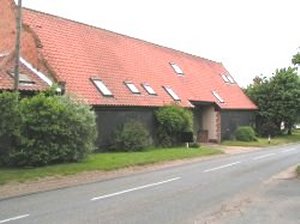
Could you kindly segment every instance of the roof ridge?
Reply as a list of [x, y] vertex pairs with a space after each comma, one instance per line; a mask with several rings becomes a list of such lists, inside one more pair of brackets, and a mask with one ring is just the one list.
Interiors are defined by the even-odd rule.
[[107, 32], [120, 36], [132, 39], [138, 41], [143, 42], [147, 44], [152, 45], [155, 47], [163, 48], [167, 50], [174, 51], [178, 53], [182, 54], [195, 58], [219, 64], [223, 64], [220, 62], [219, 62], [200, 56], [180, 50], [174, 49], [175, 48], [165, 46], [155, 43], [145, 40], [135, 37], [134, 37], [124, 34], [119, 33], [115, 31], [113, 31], [93, 25], [78, 21], [60, 16], [51, 14], [46, 12], [40, 11], [34, 9], [26, 8], [28, 7], [23, 7], [23, 9], [37, 13], [43, 14], [49, 16], [54, 17], [68, 21], [74, 23], [89, 27]]

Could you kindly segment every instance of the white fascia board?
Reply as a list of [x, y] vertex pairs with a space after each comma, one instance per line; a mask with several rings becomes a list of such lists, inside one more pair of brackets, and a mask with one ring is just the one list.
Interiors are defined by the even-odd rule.
[[22, 57], [20, 57], [20, 62], [35, 74], [50, 86], [54, 85], [53, 84], [53, 81], [46, 76], [46, 75], [39, 71], [35, 68], [28, 62]]

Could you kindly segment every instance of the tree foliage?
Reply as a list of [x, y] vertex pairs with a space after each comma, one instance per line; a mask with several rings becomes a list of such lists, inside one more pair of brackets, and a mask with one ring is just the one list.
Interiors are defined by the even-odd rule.
[[186, 109], [173, 105], [175, 106], [166, 106], [161, 108], [157, 110], [155, 114], [158, 125], [158, 132], [157, 137], [160, 145], [167, 147], [172, 146], [173, 146], [179, 143], [181, 135], [182, 132], [191, 131], [192, 131], [193, 123], [193, 116], [192, 112]]
[[21, 132], [22, 120], [22, 116], [20, 111], [19, 106], [18, 100], [19, 96], [17, 93], [5, 92], [0, 94], [0, 151], [0, 164], [4, 164], [7, 163], [8, 156], [11, 149], [15, 149], [20, 140]]
[[247, 142], [254, 141], [258, 140], [256, 138], [255, 132], [252, 127], [248, 126], [241, 126], [237, 128], [235, 132], [235, 136], [236, 140], [241, 141], [245, 141]]
[[298, 53], [294, 55], [292, 59], [292, 63], [295, 65], [300, 65], [300, 52], [298, 52]]
[[[82, 159], [93, 149], [96, 136], [96, 129], [95, 114], [90, 109], [90, 107], [66, 96], [47, 96], [43, 94], [36, 95], [36, 96], [19, 100], [8, 101], [16, 106], [16, 114], [20, 114], [21, 119], [16, 119], [19, 117], [12, 117], [11, 129], [19, 131], [19, 135], [15, 135], [12, 137], [19, 136], [20, 142], [13, 142], [7, 149], [3, 162], [5, 165], [16, 166], [40, 166], [57, 163], [78, 161]], [[6, 117], [1, 116], [1, 120]]]
[[147, 148], [150, 144], [150, 136], [148, 131], [141, 122], [133, 120], [130, 120], [125, 123], [121, 125], [119, 129], [115, 131], [114, 136], [114, 143], [112, 147], [111, 148], [112, 151], [141, 151]]
[[[254, 79], [254, 83], [247, 87], [246, 94], [255, 102], [259, 109], [257, 119], [257, 128], [259, 133], [263, 135], [274, 134], [278, 134], [280, 131], [281, 123], [284, 122], [286, 128], [290, 131], [293, 125], [296, 121], [299, 116], [300, 108], [300, 80], [297, 74], [296, 68], [288, 68], [281, 69], [276, 71], [274, 76], [268, 79], [265, 77], [257, 77]], [[264, 127], [274, 127], [276, 130], [268, 130]]]

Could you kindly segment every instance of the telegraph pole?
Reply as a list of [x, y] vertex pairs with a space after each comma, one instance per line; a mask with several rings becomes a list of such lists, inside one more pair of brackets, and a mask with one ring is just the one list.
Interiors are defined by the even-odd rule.
[[14, 90], [17, 91], [18, 91], [19, 83], [19, 69], [20, 53], [21, 43], [22, 21], [22, 0], [18, 0], [17, 14], [16, 17], [16, 36], [15, 53], [16, 51], [15, 59], [14, 80]]

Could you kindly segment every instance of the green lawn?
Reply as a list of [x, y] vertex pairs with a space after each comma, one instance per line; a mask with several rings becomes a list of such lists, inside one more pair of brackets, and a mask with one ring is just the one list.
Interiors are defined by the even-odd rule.
[[90, 155], [87, 159], [79, 163], [75, 163], [49, 166], [40, 168], [22, 169], [14, 169], [0, 168], [0, 184], [4, 184], [10, 182], [22, 182], [30, 180], [34, 180], [45, 177], [70, 175], [86, 171], [92, 171], [99, 170], [106, 171], [118, 169], [133, 166], [138, 166], [166, 161], [176, 160], [197, 157], [212, 155], [222, 153], [219, 150], [205, 147], [193, 148], [188, 149], [184, 148], [160, 149], [147, 150], [143, 152], [121, 153], [99, 153]]
[[246, 146], [253, 147], [264, 147], [277, 145], [291, 143], [295, 142], [300, 141], [300, 130], [295, 130], [292, 135], [285, 135], [277, 137], [272, 138], [270, 144], [268, 143], [268, 139], [266, 138], [258, 138], [258, 141], [250, 142], [234, 141], [224, 141], [223, 140], [222, 145], [231, 146], [243, 146], [248, 147]]

